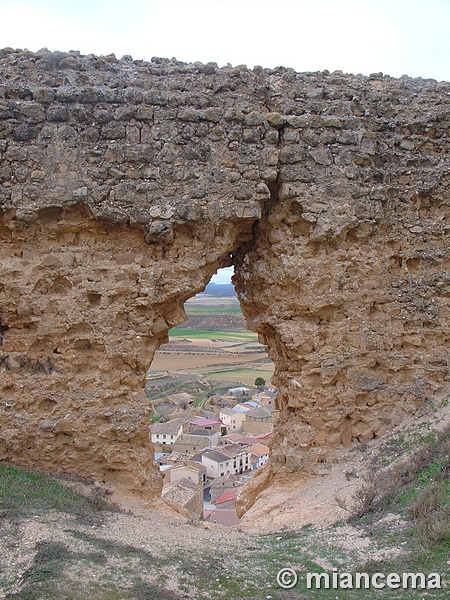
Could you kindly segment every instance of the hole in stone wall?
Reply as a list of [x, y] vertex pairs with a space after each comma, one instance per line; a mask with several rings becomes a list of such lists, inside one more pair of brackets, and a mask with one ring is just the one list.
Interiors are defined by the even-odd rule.
[[8, 330], [8, 326], [3, 323], [3, 319], [1, 315], [0, 316], [0, 346], [3, 345], [3, 339], [4, 333]]
[[100, 293], [92, 292], [88, 293], [87, 292], [87, 297], [90, 304], [94, 304], [95, 305], [100, 304], [101, 300], [101, 296], [102, 297]]
[[[184, 307], [189, 320], [170, 330], [168, 343], [160, 347], [155, 356], [147, 376], [146, 393], [153, 407], [151, 431], [151, 438], [155, 446], [155, 458], [164, 474], [164, 485], [169, 485], [192, 473], [182, 469], [199, 469], [199, 477], [205, 476], [204, 492], [205, 510], [219, 508], [217, 486], [218, 480], [227, 482], [226, 489], [236, 488], [250, 480], [257, 469], [268, 460], [268, 446], [277, 414], [275, 407], [276, 390], [271, 384], [274, 367], [267, 355], [265, 346], [259, 345], [257, 334], [248, 330], [232, 281], [233, 267], [218, 270], [204, 291], [186, 302]], [[186, 465], [186, 460], [193, 461]]]

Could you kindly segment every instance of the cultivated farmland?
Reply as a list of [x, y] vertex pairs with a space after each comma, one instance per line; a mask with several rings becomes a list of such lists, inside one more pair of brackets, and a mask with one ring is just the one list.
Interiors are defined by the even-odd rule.
[[205, 383], [214, 386], [220, 381], [252, 386], [256, 377], [263, 377], [268, 383], [273, 374], [273, 364], [267, 356], [264, 346], [258, 343], [257, 334], [246, 329], [246, 324], [236, 297], [219, 297], [207, 294], [200, 294], [186, 303], [185, 308], [189, 320], [171, 330], [169, 343], [161, 347], [156, 354], [149, 373], [150, 378], [154, 372], [168, 372], [174, 375], [195, 375]]

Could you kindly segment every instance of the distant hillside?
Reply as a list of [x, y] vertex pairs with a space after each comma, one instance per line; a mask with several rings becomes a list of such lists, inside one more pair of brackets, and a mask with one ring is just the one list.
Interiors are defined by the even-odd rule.
[[202, 293], [219, 297], [236, 297], [237, 295], [233, 285], [231, 284], [221, 284], [209, 283], [206, 287], [206, 290]]

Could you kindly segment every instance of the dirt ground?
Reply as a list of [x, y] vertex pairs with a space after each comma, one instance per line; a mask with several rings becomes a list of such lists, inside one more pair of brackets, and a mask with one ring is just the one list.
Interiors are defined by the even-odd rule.
[[[336, 452], [333, 460], [323, 472], [314, 476], [297, 475], [279, 479], [271, 488], [262, 492], [254, 505], [237, 526], [229, 527], [205, 523], [176, 513], [160, 500], [151, 503], [112, 491], [111, 501], [120, 507], [120, 511], [105, 512], [100, 522], [83, 522], [55, 511], [40, 516], [3, 522], [0, 538], [0, 597], [21, 599], [82, 598], [113, 600], [131, 599], [166, 600], [223, 598], [227, 600], [281, 598], [313, 600], [311, 596], [298, 594], [282, 595], [274, 587], [272, 569], [283, 564], [294, 543], [323, 569], [331, 570], [341, 554], [348, 561], [394, 560], [404, 551], [398, 543], [375, 544], [370, 532], [344, 522], [347, 516], [342, 500], [350, 499], [375, 459], [402, 457], [424, 435], [444, 429], [450, 422], [450, 407], [448, 401], [438, 406], [430, 404], [381, 439]], [[398, 515], [386, 514], [378, 525], [393, 533], [403, 525]], [[260, 594], [240, 593], [239, 586], [250, 586], [257, 571], [261, 590]], [[63, 549], [60, 561], [66, 566], [51, 579], [55, 551]], [[233, 576], [222, 573], [235, 573], [237, 568], [248, 571], [233, 593]], [[43, 550], [50, 551], [47, 569], [35, 567]], [[211, 581], [210, 569], [219, 569], [221, 574]], [[42, 587], [45, 577], [50, 577], [47, 589]], [[294, 539], [289, 532], [297, 532]]]

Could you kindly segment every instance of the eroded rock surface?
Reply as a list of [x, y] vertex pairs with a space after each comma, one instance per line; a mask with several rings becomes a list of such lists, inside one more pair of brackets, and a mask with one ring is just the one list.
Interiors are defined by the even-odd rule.
[[378, 73], [370, 77], [323, 73], [298, 74], [289, 69], [230, 68], [155, 59], [151, 63], [89, 55], [4, 50], [0, 58], [0, 191], [2, 258], [0, 265], [0, 457], [22, 464], [51, 468], [113, 482], [149, 495], [159, 493], [160, 483], [148, 438], [148, 406], [142, 390], [146, 372], [157, 347], [166, 339], [168, 328], [184, 320], [183, 302], [203, 288], [217, 268], [235, 263], [237, 288], [248, 325], [260, 334], [275, 365], [281, 414], [272, 445], [271, 460], [240, 503], [243, 510], [253, 502], [259, 490], [280, 473], [313, 471], [330, 459], [330, 448], [372, 439], [423, 404], [433, 393], [449, 388], [449, 184], [450, 84], [404, 77], [400, 81]]

